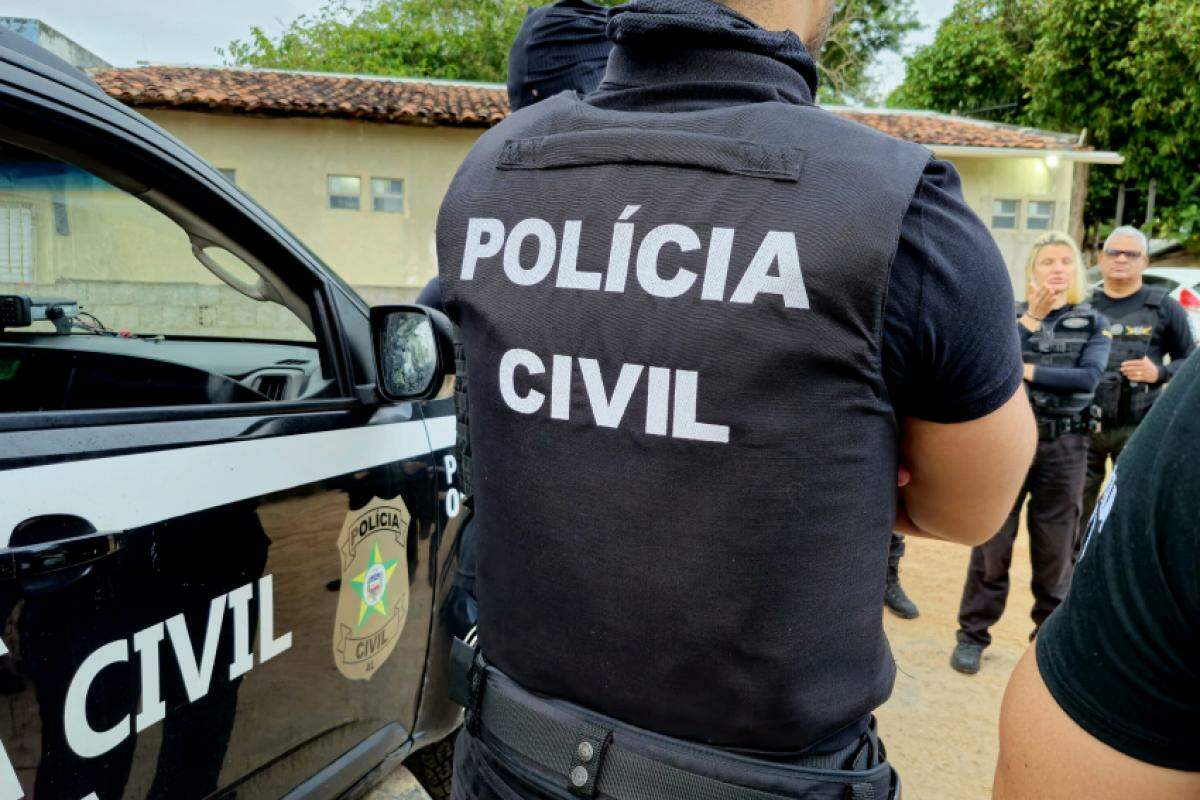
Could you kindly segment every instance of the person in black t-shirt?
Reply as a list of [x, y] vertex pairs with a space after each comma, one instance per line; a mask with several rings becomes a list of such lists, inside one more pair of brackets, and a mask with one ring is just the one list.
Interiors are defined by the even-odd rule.
[[[1091, 513], [1108, 469], [1109, 458], [1115, 463], [1125, 445], [1166, 384], [1177, 373], [1195, 347], [1186, 312], [1164, 289], [1144, 286], [1142, 275], [1148, 264], [1148, 242], [1139, 230], [1128, 226], [1116, 229], [1107, 239], [1099, 261], [1104, 280], [1103, 286], [1093, 293], [1092, 304], [1110, 320], [1113, 345], [1106, 370], [1096, 396], [1097, 405], [1102, 409], [1101, 429], [1091, 433], [1080, 532]], [[1164, 356], [1170, 356], [1170, 364], [1164, 364]]]
[[508, 70], [508, 93], [511, 107], [514, 111], [564, 91], [589, 92], [597, 86], [602, 78], [612, 43], [606, 36], [607, 11], [587, 0], [560, 0], [549, 5], [529, 10], [510, 50]]
[[1187, 363], [1130, 441], [1089, 523], [1070, 594], [1042, 628], [1035, 647], [1026, 653], [1009, 683], [1001, 714], [1001, 749], [994, 796], [1000, 800], [1035, 797], [1041, 800], [1138, 800], [1200, 797], [1200, 524], [1200, 465], [1195, 444], [1200, 438], [1200, 363]]
[[1036, 239], [1027, 263], [1028, 301], [1018, 309], [1018, 327], [1025, 359], [1024, 376], [1037, 419], [1039, 436], [1038, 451], [1013, 510], [996, 536], [973, 549], [959, 611], [959, 631], [950, 664], [965, 675], [978, 673], [983, 650], [991, 643], [989, 628], [1001, 619], [1009, 589], [1009, 569], [1022, 505], [1029, 496], [1027, 517], [1033, 575], [1034, 605], [1031, 614], [1036, 630], [1060, 603], [1069, 586], [1072, 553], [1086, 467], [1088, 426], [1093, 394], [1109, 356], [1110, 338], [1107, 320], [1084, 301], [1087, 293], [1080, 251], [1068, 235], [1052, 231]]

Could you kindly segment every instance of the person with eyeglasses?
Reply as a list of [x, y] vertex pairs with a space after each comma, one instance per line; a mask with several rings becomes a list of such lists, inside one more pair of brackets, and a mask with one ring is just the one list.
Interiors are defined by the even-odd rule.
[[1094, 393], [1107, 362], [1110, 347], [1109, 322], [1089, 304], [1081, 254], [1075, 241], [1065, 233], [1049, 232], [1035, 240], [1026, 265], [1027, 301], [1017, 307], [1017, 329], [1022, 344], [1025, 384], [1037, 420], [1038, 442], [1036, 454], [1010, 515], [993, 538], [973, 548], [959, 610], [957, 644], [950, 659], [952, 668], [967, 675], [979, 672], [983, 650], [991, 643], [989, 630], [1003, 614], [1010, 584], [1009, 571], [1022, 506], [1029, 497], [1027, 517], [1033, 573], [1033, 635], [1064, 599], [1070, 582], [1076, 521], [1080, 512], [1087, 455], [1087, 436]]
[[1096, 393], [1096, 403], [1101, 413], [1099, 430], [1091, 432], [1082, 512], [1077, 531], [1083, 531], [1095, 505], [1111, 459], [1114, 465], [1132, 434], [1158, 398], [1164, 385], [1172, 379], [1195, 348], [1186, 312], [1179, 303], [1169, 296], [1167, 288], [1144, 286], [1143, 273], [1149, 263], [1147, 238], [1137, 227], [1125, 226], [1112, 231], [1098, 259], [1104, 283], [1093, 292], [1092, 305], [1109, 319], [1112, 344], [1107, 366]]

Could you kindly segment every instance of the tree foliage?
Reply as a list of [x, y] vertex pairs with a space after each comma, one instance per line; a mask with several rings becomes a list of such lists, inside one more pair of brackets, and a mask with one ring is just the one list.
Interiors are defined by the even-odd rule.
[[[1158, 184], [1158, 233], [1200, 244], [1200, 5], [1194, 0], [957, 0], [954, 10], [939, 29], [935, 41], [909, 58], [907, 79], [889, 99], [891, 103], [974, 115], [1062, 131], [1087, 131], [1089, 144], [1124, 154], [1126, 165], [1116, 169], [1093, 169], [1085, 218], [1092, 229], [1103, 227], [1114, 215], [1118, 185], [1126, 184], [1139, 190], [1127, 204], [1126, 220], [1140, 220], [1151, 179]], [[980, 114], [976, 109], [1008, 105], [1003, 114]]]
[[874, 85], [869, 70], [879, 54], [886, 51], [899, 52], [907, 35], [920, 27], [911, 0], [843, 0], [838, 3], [830, 25], [829, 36], [818, 61], [822, 98], [828, 100], [869, 102]]
[[1038, 22], [1046, 0], [959, 0], [939, 27], [933, 43], [919, 50], [908, 60], [905, 80], [889, 97], [889, 106], [938, 110], [1010, 122], [1021, 120], [1025, 107], [1024, 66], [1037, 40]]
[[[259, 27], [253, 27], [247, 39], [235, 40], [219, 53], [231, 64], [258, 67], [502, 82], [506, 79], [508, 51], [528, 8], [540, 0], [357, 0], [329, 0], [317, 13], [296, 18], [274, 39]], [[828, 99], [866, 99], [871, 86], [868, 70], [879, 51], [898, 51], [906, 35], [918, 26], [911, 0], [841, 0], [832, 21], [829, 39], [821, 61], [822, 96]], [[614, 6], [621, 0], [595, 0], [601, 5]]]

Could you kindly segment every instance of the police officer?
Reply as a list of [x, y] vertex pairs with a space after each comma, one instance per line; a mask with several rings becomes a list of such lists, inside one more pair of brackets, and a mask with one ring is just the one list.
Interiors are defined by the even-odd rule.
[[[1091, 435], [1080, 532], [1085, 528], [1106, 475], [1109, 458], [1115, 463], [1133, 432], [1157, 399], [1163, 387], [1180, 369], [1195, 347], [1186, 312], [1162, 287], [1146, 287], [1141, 276], [1148, 265], [1148, 243], [1144, 234], [1134, 227], [1118, 227], [1108, 238], [1098, 260], [1104, 283], [1093, 293], [1092, 305], [1110, 320], [1113, 344], [1106, 369], [1096, 393], [1096, 402], [1102, 413], [1100, 429]], [[1164, 364], [1164, 355], [1170, 355], [1170, 364]]]
[[1075, 527], [1081, 505], [1093, 395], [1108, 358], [1111, 343], [1106, 320], [1085, 300], [1086, 286], [1079, 248], [1067, 234], [1052, 232], [1040, 236], [1033, 245], [1026, 267], [1027, 301], [1018, 307], [1018, 329], [1022, 340], [1025, 364], [1024, 375], [1037, 420], [1039, 442], [1036, 456], [1014, 508], [997, 535], [973, 550], [959, 611], [958, 643], [951, 657], [951, 667], [965, 674], [977, 674], [983, 649], [990, 644], [989, 628], [1002, 617], [1009, 588], [1009, 568], [1022, 505], [1029, 496], [1028, 525], [1033, 572], [1034, 632], [1063, 600], [1069, 584]]
[[[612, 10], [607, 33], [615, 43], [602, 84], [591, 95], [561, 94], [516, 113], [481, 137], [447, 192], [437, 228], [444, 305], [459, 329], [470, 370], [469, 412], [478, 526], [481, 649], [462, 685], [468, 713], [456, 752], [455, 797], [465, 799], [608, 797], [887, 797], [892, 780], [870, 714], [890, 694], [894, 673], [880, 614], [891, 530], [974, 544], [1003, 521], [1028, 466], [1037, 434], [1024, 393], [1007, 270], [987, 231], [964, 204], [954, 170], [922, 149], [815, 108], [817, 51], [833, 2], [639, 0]], [[896, 492], [901, 461], [907, 484]]]

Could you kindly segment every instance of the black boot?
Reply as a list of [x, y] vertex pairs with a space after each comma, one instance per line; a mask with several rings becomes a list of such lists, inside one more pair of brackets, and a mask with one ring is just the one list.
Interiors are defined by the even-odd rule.
[[971, 675], [979, 673], [983, 646], [972, 642], [959, 642], [953, 651], [950, 661], [952, 668], [961, 673]]
[[890, 576], [885, 588], [884, 602], [886, 607], [899, 617], [903, 619], [913, 619], [919, 617], [919, 609], [907, 595], [900, 584], [897, 575], [893, 580]]

